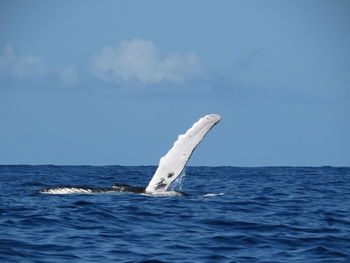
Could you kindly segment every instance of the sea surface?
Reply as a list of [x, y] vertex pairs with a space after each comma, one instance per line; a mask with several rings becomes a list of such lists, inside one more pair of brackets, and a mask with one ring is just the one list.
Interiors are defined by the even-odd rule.
[[39, 194], [37, 190], [47, 187], [63, 185], [106, 187], [116, 183], [123, 183], [138, 186], [146, 186], [155, 170], [156, 166], [52, 166], [2, 165], [0, 169], [0, 262], [145, 262], [276, 262], [350, 262], [350, 168], [338, 167], [273, 167], [251, 168], [227, 167], [187, 167], [185, 176], [174, 187], [193, 196], [187, 197], [159, 197], [130, 194], [81, 194], [59, 195]]

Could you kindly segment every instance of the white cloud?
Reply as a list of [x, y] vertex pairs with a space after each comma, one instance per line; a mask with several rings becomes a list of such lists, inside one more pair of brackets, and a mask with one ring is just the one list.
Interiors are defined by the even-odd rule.
[[21, 78], [36, 75], [40, 75], [46, 72], [46, 67], [43, 61], [38, 57], [31, 55], [20, 55], [16, 53], [12, 45], [7, 44], [3, 49], [0, 55], [0, 73], [12, 76], [16, 78]]
[[74, 84], [80, 81], [80, 78], [77, 70], [75, 66], [74, 65], [70, 65], [68, 66], [62, 67], [57, 70], [58, 75], [59, 75], [64, 82], [68, 84]]
[[92, 68], [95, 76], [102, 80], [119, 84], [124, 83], [132, 83], [149, 84], [160, 83], [164, 81], [175, 83], [183, 83], [191, 79], [198, 77], [202, 74], [202, 68], [198, 57], [194, 53], [186, 54], [172, 54], [162, 57], [154, 43], [151, 41], [136, 39], [129, 41], [122, 41], [116, 48], [110, 47], [103, 47], [98, 55], [94, 57]]

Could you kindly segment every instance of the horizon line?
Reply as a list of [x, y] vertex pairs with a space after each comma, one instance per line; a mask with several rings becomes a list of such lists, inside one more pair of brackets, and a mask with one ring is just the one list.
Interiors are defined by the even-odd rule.
[[[255, 165], [249, 166], [243, 165], [187, 165], [186, 167], [225, 167], [246, 168], [269, 168], [274, 167], [278, 168], [280, 167], [301, 168], [327, 168], [325, 167], [334, 168], [350, 168], [350, 165], [295, 165]], [[0, 164], [0, 166], [83, 166], [102, 167], [113, 166], [134, 167], [158, 167], [158, 164], [148, 164], [134, 165], [112, 164], [25, 164], [21, 163], [23, 164]]]

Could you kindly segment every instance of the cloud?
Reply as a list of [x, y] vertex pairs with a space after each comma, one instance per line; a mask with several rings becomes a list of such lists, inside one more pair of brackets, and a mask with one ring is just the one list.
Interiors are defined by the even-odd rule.
[[0, 54], [0, 73], [4, 75], [8, 75], [17, 78], [23, 78], [25, 77], [41, 75], [46, 72], [46, 67], [43, 61], [38, 57], [31, 55], [21, 55], [17, 54], [11, 44], [7, 44], [3, 49]]
[[80, 81], [80, 77], [76, 68], [74, 65], [68, 65], [70, 66], [65, 66], [58, 69], [57, 72], [61, 79], [63, 81], [68, 84], [75, 84]]
[[121, 84], [129, 83], [144, 84], [155, 84], [163, 82], [179, 83], [183, 83], [189, 80], [197, 78], [202, 75], [202, 67], [198, 57], [194, 53], [184, 54], [175, 53], [164, 56], [160, 56], [158, 49], [152, 41], [134, 39], [130, 41], [123, 41], [115, 48], [106, 46], [101, 49], [98, 55], [93, 58], [92, 69], [95, 76], [103, 81]]

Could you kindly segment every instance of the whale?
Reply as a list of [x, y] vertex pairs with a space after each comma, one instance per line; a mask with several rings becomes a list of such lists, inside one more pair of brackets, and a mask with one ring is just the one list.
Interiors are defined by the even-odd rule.
[[44, 194], [82, 194], [105, 193], [129, 193], [145, 195], [166, 196], [189, 196], [189, 194], [176, 191], [170, 191], [169, 187], [183, 172], [194, 151], [211, 129], [220, 122], [221, 116], [217, 114], [210, 114], [201, 118], [196, 122], [185, 133], [178, 136], [171, 149], [162, 157], [161, 157], [157, 168], [152, 178], [146, 187], [133, 186], [125, 184], [113, 184], [112, 186], [102, 188], [83, 186], [58, 186], [41, 189], [37, 192]]

